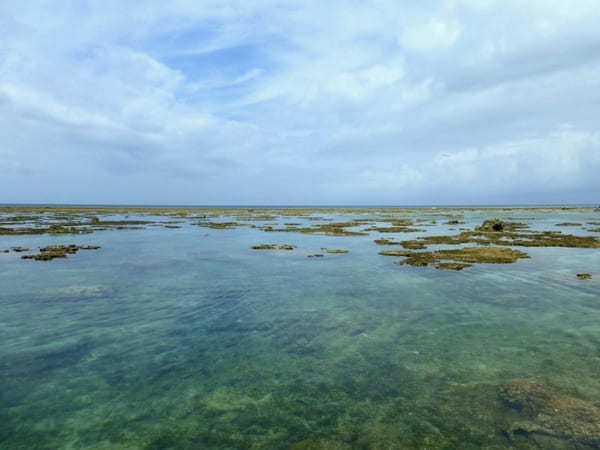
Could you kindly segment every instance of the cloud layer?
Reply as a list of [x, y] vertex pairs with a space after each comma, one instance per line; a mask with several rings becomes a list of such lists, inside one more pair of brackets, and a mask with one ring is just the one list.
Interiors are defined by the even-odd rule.
[[114, 1], [18, 2], [10, 0], [0, 5], [0, 202], [44, 202], [174, 204], [407, 204], [600, 203], [600, 129], [597, 118], [600, 99], [600, 12], [595, 1], [511, 1], [475, 0], [423, 2], [409, 6], [386, 0], [327, 4], [315, 1], [196, 2], [180, 0], [162, 6], [150, 1], [128, 2]]

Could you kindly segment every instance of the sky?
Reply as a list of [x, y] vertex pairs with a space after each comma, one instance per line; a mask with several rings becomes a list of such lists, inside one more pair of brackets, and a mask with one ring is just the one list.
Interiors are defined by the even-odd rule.
[[215, 205], [349, 205], [600, 204], [600, 10], [597, 0], [457, 0], [441, 1], [357, 0], [351, 1], [175, 0], [170, 2], [109, 0], [43, 1], [3, 0], [0, 4], [0, 203], [71, 203]]

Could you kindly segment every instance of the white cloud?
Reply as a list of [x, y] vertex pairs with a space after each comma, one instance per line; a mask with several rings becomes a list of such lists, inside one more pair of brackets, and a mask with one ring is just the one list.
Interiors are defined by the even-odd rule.
[[398, 41], [404, 48], [412, 50], [425, 50], [452, 47], [460, 35], [460, 27], [456, 22], [441, 20], [443, 19], [432, 18], [425, 23], [412, 25], [408, 26], [402, 33]]
[[[329, 5], [316, 1], [196, 2], [181, 0], [164, 6], [148, 1], [128, 4], [111, 0], [106, 2], [60, 3], [50, 8], [43, 2], [4, 2], [0, 7], [0, 133], [0, 190], [13, 196], [5, 201], [36, 201], [34, 188], [25, 187], [24, 169], [46, 181], [55, 176], [56, 195], [76, 191], [62, 172], [85, 174], [88, 179], [129, 177], [140, 183], [138, 202], [151, 201], [157, 179], [175, 195], [209, 195], [216, 203], [242, 194], [255, 200], [279, 194], [278, 204], [304, 194], [306, 203], [328, 196], [335, 203], [396, 201], [399, 191], [419, 202], [435, 202], [439, 195], [458, 197], [493, 192], [516, 193], [525, 187], [549, 197], [560, 196], [563, 190], [586, 191], [590, 200], [600, 188], [590, 169], [599, 169], [598, 127], [595, 118], [600, 97], [600, 52], [598, 48], [600, 12], [594, 0], [546, 1], [447, 0], [433, 7], [385, 0]], [[117, 188], [98, 201], [119, 201]]]

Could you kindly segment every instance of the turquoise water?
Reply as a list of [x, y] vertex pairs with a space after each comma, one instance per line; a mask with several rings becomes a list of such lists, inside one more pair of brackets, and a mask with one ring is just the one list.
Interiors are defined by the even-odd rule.
[[[508, 265], [480, 264], [460, 272], [396, 265], [397, 258], [380, 256], [374, 238], [412, 239], [419, 235], [448, 233], [448, 228], [472, 227], [490, 216], [484, 212], [465, 212], [465, 225], [447, 226], [442, 216], [426, 233], [388, 233], [343, 237], [264, 232], [250, 227], [216, 230], [193, 225], [194, 219], [184, 220], [180, 229], [153, 227], [137, 230], [106, 230], [87, 235], [0, 236], [0, 249], [16, 246], [35, 247], [53, 244], [99, 245], [103, 248], [47, 262], [21, 260], [19, 253], [0, 254], [0, 447], [9, 449], [56, 448], [500, 448], [572, 448], [573, 443], [563, 439], [506, 432], [519, 415], [504, 404], [498, 394], [501, 385], [514, 377], [537, 380], [592, 403], [600, 402], [600, 255], [599, 249], [524, 248], [531, 257]], [[580, 227], [557, 228], [556, 222], [600, 220], [600, 214], [571, 212], [547, 214], [509, 211], [506, 216], [532, 223], [533, 229], [551, 229], [576, 234], [591, 234]], [[293, 251], [255, 251], [250, 246], [263, 243], [288, 243], [298, 247]], [[322, 258], [306, 258], [323, 247], [349, 249], [349, 254], [327, 254]], [[283, 217], [278, 222], [316, 223], [301, 217]], [[591, 272], [592, 280], [578, 280], [576, 273]], [[327, 215], [329, 219], [348, 220], [359, 216]]]

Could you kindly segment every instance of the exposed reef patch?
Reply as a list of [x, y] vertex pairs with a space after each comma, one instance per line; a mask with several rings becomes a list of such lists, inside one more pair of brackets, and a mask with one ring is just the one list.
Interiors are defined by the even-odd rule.
[[399, 264], [407, 264], [418, 267], [422, 267], [432, 265], [439, 269], [461, 270], [476, 263], [488, 263], [502, 264], [513, 263], [522, 258], [530, 258], [527, 254], [521, 251], [503, 247], [464, 247], [466, 248], [447, 250], [440, 250], [432, 252], [412, 252], [400, 250], [392, 250], [379, 252], [379, 254], [386, 256], [401, 256], [407, 258], [399, 262]]
[[471, 243], [481, 245], [520, 246], [529, 247], [557, 247], [580, 248], [600, 248], [600, 240], [593, 236], [580, 236], [565, 234], [555, 231], [517, 231], [527, 229], [529, 225], [516, 222], [504, 222], [497, 219], [491, 219], [483, 222], [481, 226], [475, 227], [474, 231], [463, 231], [457, 235], [435, 236], [422, 237], [416, 240], [402, 241], [402, 247], [410, 249], [423, 249], [430, 245], [455, 245]]
[[89, 246], [67, 245], [60, 245], [56, 246], [51, 246], [40, 248], [39, 254], [25, 255], [21, 256], [22, 259], [33, 259], [37, 261], [48, 261], [57, 258], [66, 258], [68, 254], [74, 254], [81, 250], [95, 250], [100, 248], [100, 246]]
[[346, 228], [362, 226], [361, 222], [351, 221], [353, 222], [334, 222], [323, 224], [319, 224], [313, 227], [289, 227], [276, 229], [270, 226], [265, 227], [263, 231], [270, 232], [295, 232], [305, 234], [319, 234], [335, 236], [359, 236], [369, 234], [364, 231], [356, 231], [348, 230]]
[[374, 241], [376, 245], [401, 245], [401, 242], [393, 241], [386, 239], [376, 239]]
[[374, 227], [368, 228], [364, 231], [374, 231], [382, 233], [411, 232], [423, 232], [426, 230], [415, 228], [413, 228], [405, 226], [393, 226], [389, 227]]
[[277, 247], [277, 245], [275, 244], [260, 244], [250, 247], [254, 250], [275, 250]]
[[255, 245], [251, 247], [254, 250], [285, 250], [289, 251], [295, 249], [296, 247], [292, 245], [288, 244], [258, 244], [260, 245]]

